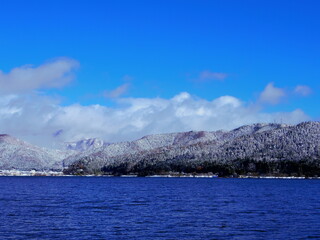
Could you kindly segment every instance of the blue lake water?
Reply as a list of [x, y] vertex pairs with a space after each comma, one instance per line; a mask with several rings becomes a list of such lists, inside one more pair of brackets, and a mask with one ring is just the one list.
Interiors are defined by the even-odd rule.
[[0, 177], [0, 239], [181, 239], [316, 239], [320, 239], [320, 180], [251, 179], [210, 179], [188, 178], [123, 178], [115, 177], [111, 178], [101, 177]]

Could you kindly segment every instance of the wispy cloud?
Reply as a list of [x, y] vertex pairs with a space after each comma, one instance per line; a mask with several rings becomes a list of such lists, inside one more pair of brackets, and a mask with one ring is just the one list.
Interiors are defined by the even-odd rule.
[[128, 83], [126, 83], [122, 85], [113, 90], [109, 91], [106, 91], [103, 93], [104, 97], [109, 98], [117, 98], [121, 96], [127, 92], [130, 87], [130, 84]]
[[307, 96], [311, 94], [312, 93], [312, 89], [308, 86], [304, 85], [299, 85], [295, 87], [294, 92], [296, 94], [302, 96]]
[[128, 82], [133, 80], [135, 78], [130, 75], [127, 74], [123, 76], [122, 79], [123, 81]]
[[285, 91], [283, 89], [275, 87], [274, 84], [275, 83], [269, 83], [261, 93], [259, 97], [259, 102], [262, 103], [270, 104], [274, 105], [280, 103], [281, 101], [286, 95]]
[[32, 65], [26, 65], [12, 69], [9, 73], [5, 73], [0, 70], [0, 92], [5, 93], [23, 93], [38, 89], [53, 88], [58, 88], [64, 86], [68, 83], [73, 79], [73, 70], [78, 67], [79, 63], [73, 59], [67, 58], [60, 58], [53, 61], [48, 62], [36, 67]]
[[228, 74], [219, 72], [214, 72], [207, 70], [201, 72], [200, 73], [196, 80], [198, 82], [205, 82], [214, 80], [218, 80], [221, 81], [227, 78], [228, 76]]

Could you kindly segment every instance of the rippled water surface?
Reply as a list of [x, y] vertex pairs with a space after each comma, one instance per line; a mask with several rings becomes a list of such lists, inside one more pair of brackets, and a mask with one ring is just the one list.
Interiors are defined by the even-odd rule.
[[320, 239], [320, 180], [241, 179], [209, 179], [187, 178], [136, 178], [74, 177], [0, 177], [0, 239], [309, 239]]

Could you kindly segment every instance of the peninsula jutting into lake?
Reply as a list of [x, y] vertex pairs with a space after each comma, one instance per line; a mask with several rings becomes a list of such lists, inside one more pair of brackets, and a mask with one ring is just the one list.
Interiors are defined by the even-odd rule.
[[71, 143], [66, 143], [64, 149], [56, 150], [41, 148], [30, 144], [5, 134], [0, 135], [0, 169], [3, 175], [11, 175], [15, 172], [28, 172], [32, 171], [32, 175], [79, 175], [111, 175], [115, 176], [124, 175], [138, 176], [161, 175], [188, 176], [193, 175], [218, 176], [222, 177], [231, 176], [235, 177], [242, 176], [320, 177], [320, 122], [305, 122], [295, 125], [273, 124], [256, 124], [243, 126], [230, 131], [196, 131], [150, 135], [134, 141], [115, 143], [107, 143], [99, 139], [87, 139]]

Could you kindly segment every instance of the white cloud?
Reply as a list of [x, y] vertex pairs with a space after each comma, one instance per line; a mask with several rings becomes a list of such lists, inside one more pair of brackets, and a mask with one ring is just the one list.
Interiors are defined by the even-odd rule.
[[126, 93], [129, 89], [130, 85], [129, 83], [126, 83], [122, 85], [111, 91], [105, 91], [103, 95], [105, 96], [103, 97], [110, 98], [117, 98]]
[[84, 106], [80, 105], [61, 106], [53, 99], [38, 96], [26, 97], [14, 95], [0, 97], [0, 132], [9, 134], [42, 145], [50, 146], [54, 142], [71, 141], [91, 137], [100, 137], [110, 142], [136, 139], [149, 134], [196, 130], [206, 130], [211, 131], [221, 129], [231, 129], [246, 124], [261, 122], [273, 122], [296, 123], [310, 119], [305, 113], [298, 109], [292, 112], [267, 113], [247, 105], [239, 99], [231, 96], [223, 96], [210, 101], [192, 96], [188, 93], [181, 93], [170, 99], [158, 98], [120, 98], [116, 100], [117, 105], [111, 108], [99, 105]]
[[311, 94], [312, 92], [311, 88], [305, 85], [299, 85], [295, 87], [294, 92], [295, 94], [303, 96], [307, 96]]
[[44, 64], [37, 67], [31, 65], [27, 65], [19, 67], [12, 69], [9, 73], [5, 73], [0, 70], [0, 92], [8, 94], [9, 93], [24, 93], [32, 91], [32, 90], [48, 88], [58, 88], [63, 86], [70, 82], [73, 78], [72, 71], [79, 65], [77, 61], [67, 58], [60, 58], [53, 61]]
[[259, 100], [260, 103], [265, 103], [274, 105], [279, 103], [286, 95], [285, 91], [283, 89], [275, 87], [274, 84], [275, 83], [269, 83], [260, 95]]
[[196, 81], [200, 82], [204, 82], [214, 80], [219, 80], [221, 81], [228, 77], [228, 74], [219, 72], [214, 72], [207, 70], [203, 71], [199, 74], [199, 75]]

